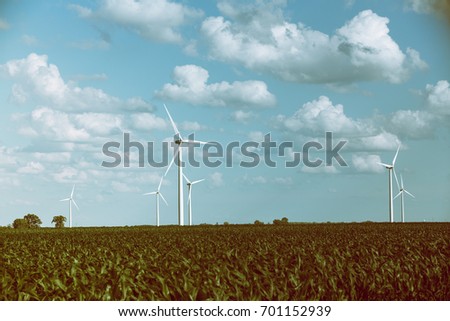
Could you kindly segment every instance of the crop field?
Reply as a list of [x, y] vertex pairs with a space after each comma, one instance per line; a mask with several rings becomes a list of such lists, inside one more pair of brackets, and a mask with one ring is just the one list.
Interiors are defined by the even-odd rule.
[[178, 227], [132, 227], [110, 228], [39, 229], [27, 230], [0, 229], [0, 300], [450, 300], [450, 223], [412, 223], [398, 224], [376, 223], [354, 223], [348, 224], [326, 224], [246, 225]]

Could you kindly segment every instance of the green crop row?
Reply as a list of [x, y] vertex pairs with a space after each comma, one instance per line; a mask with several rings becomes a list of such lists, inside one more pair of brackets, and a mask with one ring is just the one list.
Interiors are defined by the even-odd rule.
[[0, 300], [450, 300], [450, 223], [407, 224], [303, 224], [248, 226], [243, 225], [180, 227], [82, 228], [66, 229], [41, 229], [21, 231], [6, 229], [0, 230]]

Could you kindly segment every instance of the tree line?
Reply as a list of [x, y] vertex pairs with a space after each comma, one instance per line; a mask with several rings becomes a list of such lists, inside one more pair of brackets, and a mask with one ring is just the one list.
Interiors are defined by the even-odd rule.
[[[18, 229], [31, 229], [40, 228], [42, 223], [41, 219], [35, 214], [29, 213], [22, 218], [19, 218], [15, 219], [12, 225], [13, 228]], [[66, 217], [61, 215], [58, 215], [53, 217], [52, 224], [55, 224], [55, 228], [63, 228], [65, 227]]]

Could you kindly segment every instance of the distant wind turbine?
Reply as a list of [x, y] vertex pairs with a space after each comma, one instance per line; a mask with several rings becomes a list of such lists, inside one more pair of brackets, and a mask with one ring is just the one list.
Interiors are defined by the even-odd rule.
[[162, 176], [160, 182], [156, 191], [148, 193], [142, 194], [145, 195], [156, 195], [156, 224], [159, 228], [160, 224], [159, 205], [159, 197], [161, 197], [165, 204], [168, 205], [168, 204], [164, 197], [160, 191], [163, 179], [164, 176]]
[[405, 221], [404, 208], [404, 193], [408, 194], [409, 195], [414, 198], [416, 197], [404, 188], [403, 180], [401, 174], [401, 178], [400, 182], [401, 182], [400, 188], [400, 192], [394, 197], [394, 199], [398, 197], [399, 195], [401, 198], [401, 213], [402, 223], [406, 222]]
[[393, 171], [398, 187], [398, 180], [395, 171], [395, 163], [399, 152], [400, 146], [400, 144], [397, 149], [397, 151], [392, 162], [392, 164], [378, 163], [379, 164], [383, 166], [387, 169], [388, 169], [389, 177], [389, 219], [391, 223], [394, 222], [394, 216], [393, 199], [392, 178], [392, 173]]
[[191, 182], [183, 173], [183, 176], [185, 179], [187, 183], [188, 189], [188, 210], [189, 222], [189, 226], [192, 226], [192, 186], [205, 180], [203, 179], [198, 180]]
[[184, 140], [181, 135], [167, 108], [164, 103], [164, 107], [168, 116], [172, 126], [175, 133], [174, 138], [174, 142], [177, 146], [174, 156], [165, 173], [164, 176], [166, 176], [172, 165], [177, 157], [178, 155], [178, 217], [178, 224], [183, 227], [184, 223], [184, 215], [183, 192], [183, 184], [182, 155], [182, 147], [188, 144], [198, 144], [202, 145], [207, 144], [206, 142], [190, 140]]
[[78, 210], [79, 210], [79, 208], [74, 199], [74, 197], [73, 199], [75, 185], [73, 185], [72, 191], [69, 198], [63, 199], [59, 201], [69, 201], [69, 228], [72, 228], [72, 202], [75, 205]]

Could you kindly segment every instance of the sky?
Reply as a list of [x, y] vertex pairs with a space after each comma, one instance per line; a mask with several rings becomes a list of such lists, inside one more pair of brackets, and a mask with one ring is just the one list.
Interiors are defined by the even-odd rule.
[[[450, 37], [450, 2], [446, 0], [320, 1], [207, 1], [131, 0], [39, 1], [7, 0], [0, 4], [0, 226], [5, 226], [28, 213], [36, 213], [47, 227], [56, 215], [68, 215], [68, 203], [59, 201], [68, 197], [75, 184], [74, 197], [79, 207], [73, 214], [73, 226], [155, 225], [155, 196], [142, 194], [155, 191], [167, 168], [138, 163], [151, 153], [157, 161], [163, 159], [163, 142], [173, 142], [174, 131], [164, 108], [165, 103], [184, 139], [193, 133], [196, 140], [216, 143], [182, 151], [185, 160], [190, 153], [201, 165], [186, 164], [184, 172], [190, 180], [206, 179], [194, 186], [192, 196], [194, 224], [271, 222], [277, 218], [287, 217], [291, 222], [383, 222], [388, 220], [388, 172], [379, 162], [390, 163], [401, 145], [395, 168], [405, 187], [416, 198], [405, 197], [406, 221], [450, 221], [450, 131]], [[169, 205], [160, 204], [161, 225], [177, 224], [177, 169], [174, 165], [163, 179], [161, 191]], [[338, 152], [344, 162], [333, 158], [327, 165], [325, 142], [326, 132], [332, 132], [331, 149], [343, 142]], [[229, 156], [211, 158], [219, 144], [224, 149], [233, 142], [241, 145], [252, 141], [245, 150], [233, 149]], [[267, 154], [261, 144], [268, 133], [276, 146], [285, 143], [282, 155], [274, 147]], [[116, 160], [103, 150], [106, 143], [121, 144], [108, 149], [122, 160], [116, 167], [101, 166]], [[141, 156], [138, 148], [124, 149], [125, 133], [130, 140], [145, 147]], [[400, 220], [400, 200], [394, 200], [396, 222]], [[311, 167], [304, 164], [308, 160], [325, 160], [320, 166]], [[204, 159], [223, 161], [217, 166], [208, 166]], [[286, 167], [298, 155], [301, 161], [296, 166]], [[242, 166], [253, 160], [260, 160], [255, 167]], [[125, 156], [130, 158], [129, 168], [124, 165]], [[172, 159], [173, 150], [169, 148], [167, 158]], [[303, 146], [313, 146], [306, 154]], [[399, 192], [394, 179], [394, 195]]]

